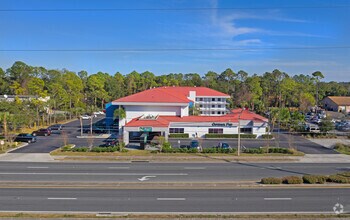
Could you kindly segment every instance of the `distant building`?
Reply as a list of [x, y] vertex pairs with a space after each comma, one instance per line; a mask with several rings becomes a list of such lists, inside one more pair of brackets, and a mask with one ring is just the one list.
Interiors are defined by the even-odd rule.
[[16, 100], [16, 96], [19, 100], [24, 101], [30, 101], [35, 99], [39, 100], [43, 102], [46, 102], [51, 99], [50, 98], [49, 96], [45, 97], [41, 97], [30, 95], [0, 95], [0, 101], [14, 102]]
[[323, 108], [329, 111], [344, 112], [348, 113], [349, 111], [350, 113], [350, 97], [348, 96], [327, 96], [329, 97], [325, 97], [321, 102], [323, 106]]

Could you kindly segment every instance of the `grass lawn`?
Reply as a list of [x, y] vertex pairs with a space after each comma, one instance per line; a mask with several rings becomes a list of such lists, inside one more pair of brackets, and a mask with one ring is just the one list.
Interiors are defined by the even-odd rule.
[[342, 154], [345, 154], [350, 155], [350, 145], [346, 145], [341, 143], [337, 143], [334, 148], [336, 151]]

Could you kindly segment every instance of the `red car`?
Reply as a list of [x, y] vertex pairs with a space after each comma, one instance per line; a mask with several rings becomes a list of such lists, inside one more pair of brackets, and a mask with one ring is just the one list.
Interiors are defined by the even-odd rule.
[[51, 130], [49, 129], [40, 129], [31, 133], [33, 134], [31, 135], [36, 136], [47, 136], [51, 135]]

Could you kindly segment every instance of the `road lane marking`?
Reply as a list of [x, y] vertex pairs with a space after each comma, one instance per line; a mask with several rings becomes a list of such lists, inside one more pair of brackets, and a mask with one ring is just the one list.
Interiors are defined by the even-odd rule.
[[182, 201], [186, 200], [186, 198], [157, 198], [158, 201]]
[[277, 201], [284, 200], [292, 200], [292, 198], [264, 198], [264, 200], [279, 200]]
[[46, 198], [49, 200], [75, 200], [78, 198], [56, 198], [52, 197], [54, 198]]
[[130, 167], [108, 167], [108, 169], [130, 169]]
[[184, 167], [185, 170], [202, 170], [206, 169], [206, 167]]
[[138, 178], [138, 180], [142, 182], [145, 181], [149, 180], [149, 178], [154, 178], [157, 176], [143, 176], [142, 178]]
[[11, 173], [1, 172], [0, 175], [71, 175], [78, 176], [76, 175], [84, 176], [82, 175], [101, 176], [186, 176], [189, 174], [185, 173], [34, 173], [36, 172], [28, 173], [30, 172], [24, 173]]
[[30, 169], [47, 169], [50, 167], [40, 167], [39, 167], [30, 166], [26, 168]]

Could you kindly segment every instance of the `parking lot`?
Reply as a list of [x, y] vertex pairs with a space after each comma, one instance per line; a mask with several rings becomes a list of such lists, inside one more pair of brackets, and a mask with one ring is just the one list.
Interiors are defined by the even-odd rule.
[[[13, 151], [10, 153], [48, 153], [64, 145], [64, 141], [63, 137], [61, 133], [66, 131], [68, 142], [68, 144], [74, 144], [78, 147], [88, 146], [88, 138], [77, 138], [80, 134], [80, 120], [76, 120], [63, 125], [62, 131], [55, 131], [49, 136], [37, 136], [37, 142], [29, 144], [25, 147]], [[103, 139], [95, 138], [92, 145], [97, 146], [103, 144]], [[100, 116], [92, 119], [94, 123], [104, 118]], [[83, 120], [83, 126], [89, 126], [90, 120]]]
[[[25, 147], [13, 151], [10, 153], [48, 153], [64, 145], [64, 139], [61, 132], [67, 133], [68, 144], [73, 144], [77, 147], [85, 147], [89, 145], [89, 140], [86, 138], [77, 138], [80, 134], [80, 120], [76, 120], [63, 125], [62, 131], [55, 131], [49, 136], [37, 136], [37, 143], [32, 143]], [[291, 146], [302, 152], [309, 154], [337, 154], [334, 150], [324, 147], [316, 143], [310, 141], [305, 138], [300, 136], [281, 133], [275, 140], [253, 139], [241, 139], [241, 144], [247, 148], [257, 148], [270, 145], [271, 146], [287, 148]], [[200, 144], [205, 148], [216, 146], [220, 142], [227, 142], [232, 147], [237, 148], [237, 139], [202, 139]], [[169, 139], [169, 141], [173, 147], [177, 147], [183, 144], [189, 144], [192, 139]], [[94, 138], [93, 142], [93, 146], [98, 146], [104, 143], [104, 139], [98, 138]], [[93, 118], [93, 123], [103, 119], [104, 116]], [[89, 126], [90, 120], [83, 120], [83, 126]]]

